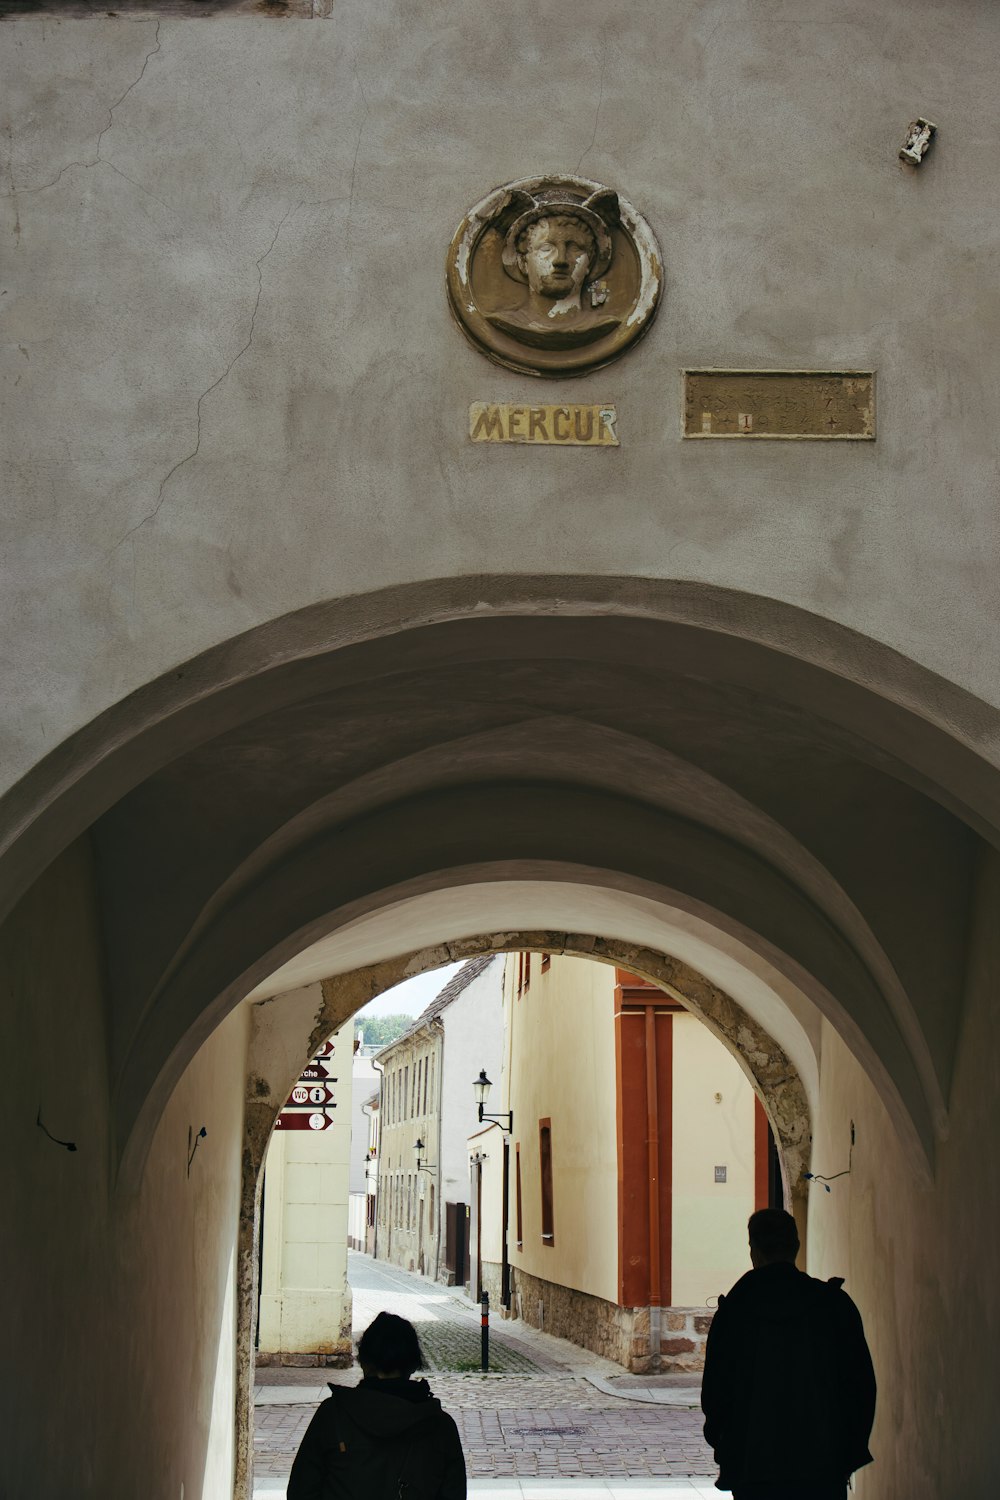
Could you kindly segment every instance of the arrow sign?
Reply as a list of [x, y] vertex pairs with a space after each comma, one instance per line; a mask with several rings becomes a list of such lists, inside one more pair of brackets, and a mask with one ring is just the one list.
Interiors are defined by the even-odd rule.
[[333, 1118], [324, 1113], [299, 1111], [289, 1112], [283, 1112], [279, 1115], [275, 1128], [283, 1130], [310, 1130], [319, 1132], [327, 1130], [333, 1125]]
[[320, 1058], [328, 1056], [333, 1053], [335, 1044], [332, 1040], [328, 1040], [327, 1042], [323, 1043], [314, 1056]]
[[325, 1066], [320, 1062], [314, 1061], [305, 1068], [299, 1078], [303, 1081], [321, 1081], [329, 1078], [329, 1073]]
[[333, 1091], [324, 1084], [311, 1084], [299, 1083], [292, 1091], [286, 1104], [285, 1108], [300, 1108], [337, 1107], [333, 1101]]

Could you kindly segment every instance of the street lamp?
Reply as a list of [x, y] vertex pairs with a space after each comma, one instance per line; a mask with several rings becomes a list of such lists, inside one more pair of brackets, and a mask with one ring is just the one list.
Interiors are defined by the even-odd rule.
[[[484, 1111], [492, 1085], [486, 1074], [485, 1069], [481, 1069], [478, 1077], [473, 1083], [474, 1094], [478, 1109], [478, 1118], [480, 1122], [487, 1120], [500, 1124], [502, 1129], [512, 1134], [513, 1128], [513, 1110], [499, 1114], [489, 1114]], [[503, 1124], [504, 1119], [508, 1120], [507, 1125]]]
[[437, 1170], [433, 1165], [421, 1160], [422, 1153], [425, 1149], [425, 1144], [419, 1136], [414, 1146], [417, 1156], [417, 1170], [432, 1173]]

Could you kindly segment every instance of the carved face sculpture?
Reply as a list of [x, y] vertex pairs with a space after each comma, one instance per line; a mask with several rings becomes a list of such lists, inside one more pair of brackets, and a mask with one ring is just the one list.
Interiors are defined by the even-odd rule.
[[571, 298], [578, 301], [595, 255], [596, 248], [593, 233], [583, 221], [568, 215], [539, 219], [525, 228], [518, 240], [518, 265], [527, 279], [530, 293], [556, 300]]
[[449, 301], [454, 315], [473, 344], [487, 356], [515, 370], [552, 377], [582, 373], [607, 363], [635, 342], [650, 324], [657, 306], [661, 287], [660, 254], [648, 225], [615, 189], [572, 175], [549, 175], [523, 179], [495, 189], [466, 215], [449, 247], [447, 267]]

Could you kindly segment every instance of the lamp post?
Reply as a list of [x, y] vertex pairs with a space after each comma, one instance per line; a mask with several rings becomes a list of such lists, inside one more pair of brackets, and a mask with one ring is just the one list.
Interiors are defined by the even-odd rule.
[[[490, 1114], [484, 1111], [492, 1084], [486, 1074], [485, 1069], [481, 1069], [478, 1077], [473, 1083], [474, 1094], [478, 1109], [478, 1118], [480, 1123], [487, 1120], [500, 1124], [502, 1129], [510, 1135], [513, 1130], [513, 1110], [499, 1114]], [[503, 1123], [506, 1118], [507, 1124]]]
[[416, 1165], [418, 1171], [425, 1171], [432, 1174], [437, 1170], [434, 1166], [421, 1159], [423, 1151], [425, 1150], [425, 1144], [419, 1136], [413, 1148], [417, 1154], [417, 1160]]
[[[477, 1105], [479, 1122], [486, 1120], [499, 1124], [503, 1133], [503, 1161], [501, 1223], [502, 1231], [501, 1292], [501, 1305], [509, 1310], [511, 1303], [510, 1270], [508, 1240], [510, 1153], [509, 1138], [513, 1131], [513, 1110], [496, 1114], [488, 1114], [485, 1109], [492, 1084], [483, 1068], [473, 1083], [474, 1095]], [[483, 1337], [488, 1339], [488, 1330]]]

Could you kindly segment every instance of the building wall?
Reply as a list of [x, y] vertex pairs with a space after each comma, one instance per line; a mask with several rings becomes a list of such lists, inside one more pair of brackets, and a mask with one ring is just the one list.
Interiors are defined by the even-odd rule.
[[[634, 1223], [620, 1225], [620, 1214], [646, 1209], [646, 1168], [643, 1164], [636, 1203], [619, 1190], [619, 1149], [633, 1161], [645, 1143], [647, 1109], [619, 1114], [615, 1027], [616, 971], [604, 963], [556, 955], [544, 970], [538, 953], [530, 955], [528, 987], [518, 996], [526, 956], [508, 956], [504, 984], [507, 1043], [504, 1083], [514, 1108], [515, 1127], [511, 1150], [510, 1254], [522, 1315], [628, 1366], [645, 1370], [661, 1358], [674, 1368], [700, 1368], [707, 1328], [707, 1305], [749, 1268], [745, 1223], [755, 1206], [755, 1094], [738, 1063], [700, 1020], [678, 1007], [655, 1019], [670, 1029], [669, 1075], [657, 1081], [661, 1112], [669, 1100], [669, 1156], [659, 1167], [663, 1311], [652, 1325], [645, 1305], [652, 1294], [647, 1270], [641, 1297], [628, 1295], [636, 1277], [622, 1278], [621, 1255], [649, 1255], [648, 1225], [637, 1234]], [[542, 1240], [538, 1119], [551, 1119], [555, 1234], [551, 1244]], [[520, 1161], [523, 1245], [516, 1245], [518, 1157]], [[484, 1221], [496, 1220], [499, 1190], [495, 1190]], [[664, 1001], [657, 1011], [674, 1006], [659, 990], [650, 992]], [[716, 1167], [725, 1168], [725, 1182], [716, 1182]], [[646, 1087], [644, 1064], [636, 1087]], [[636, 996], [651, 993], [638, 981]], [[635, 1015], [642, 1039], [644, 1019]]]
[[[851, 1174], [832, 1183], [829, 1194], [815, 1184], [809, 1202], [809, 1271], [823, 1278], [838, 1274], [863, 1314], [880, 1389], [872, 1447], [876, 1462], [855, 1478], [859, 1500], [880, 1500], [904, 1494], [916, 1500], [935, 1500], [944, 1495], [990, 1495], [1000, 1487], [1000, 1451], [995, 1432], [995, 1379], [982, 1373], [996, 1370], [996, 1330], [1000, 1323], [1000, 1281], [994, 1272], [1000, 1228], [1000, 1176], [992, 1166], [1000, 1122], [1000, 859], [993, 850], [984, 858], [966, 982], [966, 1008], [959, 1042], [948, 1139], [941, 1143], [933, 1182], [917, 1178], [869, 1081], [831, 1027], [824, 1027], [821, 1100], [816, 1122], [814, 1170], [830, 1176], [851, 1164]], [[850, 1121], [855, 1123], [856, 1145], [850, 1153]]]
[[365, 1193], [367, 1181], [366, 1170], [369, 1145], [369, 1115], [365, 1107], [373, 1094], [377, 1094], [381, 1078], [373, 1064], [372, 1057], [363, 1046], [354, 1055], [352, 1068], [350, 1177], [349, 1188], [351, 1193]]
[[[685, 577], [793, 602], [874, 636], [996, 703], [991, 654], [975, 648], [998, 613], [992, 574], [997, 522], [992, 485], [998, 393], [998, 286], [991, 258], [996, 165], [989, 143], [1000, 20], [993, 1], [890, 0], [845, 11], [832, 31], [824, 7], [784, 3], [748, 10], [731, 29], [703, 0], [639, 0], [611, 31], [599, 0], [480, 9], [342, 0], [329, 22], [155, 23], [6, 21], [4, 94], [14, 126], [4, 233], [16, 249], [17, 295], [8, 337], [17, 354], [6, 425], [26, 490], [9, 523], [23, 566], [0, 602], [11, 658], [7, 783], [104, 708], [204, 649], [288, 610], [423, 578], [523, 573]], [[493, 186], [547, 166], [568, 170], [580, 169], [624, 192], [650, 219], [664, 249], [667, 294], [649, 337], [596, 383], [619, 403], [623, 448], [610, 454], [521, 447], [498, 453], [466, 438], [470, 399], [535, 399], [524, 379], [490, 367], [453, 326], [442, 291], [444, 251], [463, 213]], [[881, 385], [877, 443], [681, 443], [678, 369], [684, 363], [878, 369]], [[947, 122], [927, 170], [903, 172], [895, 153], [917, 107]], [[586, 399], [591, 382], [552, 382], [553, 399]], [[945, 500], [961, 474], [961, 527]], [[59, 523], [39, 546], [36, 517], [52, 513]], [[61, 609], [48, 604], [55, 569]]]
[[[6, 1230], [0, 1237], [0, 1280], [5, 1289], [3, 1404], [5, 1437], [0, 1454], [0, 1487], [6, 1494], [61, 1500], [70, 1495], [128, 1496], [149, 1493], [213, 1500], [232, 1491], [235, 1396], [235, 1269], [248, 1015], [239, 1008], [207, 1039], [165, 1106], [138, 1194], [125, 1196], [116, 1185], [105, 1037], [105, 969], [89, 840], [80, 840], [58, 858], [0, 930], [0, 1056], [19, 1061], [5, 1070], [0, 1109], [5, 1144], [3, 1212]], [[71, 1397], [62, 1400], [53, 1389], [53, 1370], [70, 1381]], [[52, 1134], [77, 1146], [72, 1153], [50, 1141], [36, 1123], [38, 1114]], [[188, 1171], [189, 1130], [198, 1143]]]
[[[618, 1279], [616, 1097], [613, 1003], [614, 971], [606, 966], [575, 958], [553, 959], [550, 971], [541, 973], [540, 955], [532, 955], [530, 984], [519, 1000], [516, 994], [518, 955], [506, 962], [505, 999], [510, 1033], [509, 1096], [514, 1112], [512, 1174], [520, 1147], [523, 1241], [517, 1249], [516, 1221], [510, 1235], [512, 1264], [538, 1279], [552, 1281], [616, 1303]], [[542, 1240], [539, 1121], [551, 1119], [552, 1136], [554, 1238], [550, 1244]], [[515, 1192], [512, 1187], [512, 1215], [516, 1214]]]
[[448, 1202], [468, 1203], [469, 1183], [468, 1136], [476, 1127], [476, 1110], [472, 1083], [484, 1067], [495, 1086], [491, 1096], [495, 1108], [499, 1088], [503, 1035], [502, 993], [504, 960], [498, 957], [466, 987], [442, 1015], [445, 1039], [443, 1056], [442, 1109], [439, 1173], [441, 1213]]
[[423, 1140], [422, 1161], [437, 1166], [441, 1108], [443, 1032], [437, 1023], [404, 1038], [379, 1052], [378, 1059], [383, 1071], [379, 1132], [378, 1177], [378, 1233], [376, 1242], [378, 1258], [436, 1277], [440, 1255], [438, 1174], [418, 1169], [417, 1139]]
[[[755, 1206], [755, 1094], [737, 1061], [697, 1018], [682, 1011], [674, 1015], [672, 1197], [672, 1305], [680, 1307], [706, 1306], [750, 1268], [746, 1232], [747, 1219]], [[714, 1172], [719, 1165], [726, 1168], [726, 1182], [717, 1183]]]
[[[612, 18], [598, 0], [514, 0], [499, 8], [341, 0], [329, 24], [4, 20], [2, 93], [12, 121], [3, 226], [9, 288], [4, 472], [13, 475], [0, 625], [6, 648], [3, 784], [46, 762], [11, 818], [40, 824], [21, 889], [136, 780], [224, 718], [211, 690], [258, 665], [461, 613], [671, 610], [829, 662], [834, 691], [872, 682], [909, 704], [915, 663], [941, 679], [920, 703], [921, 730], [954, 729], [952, 683], [996, 705], [997, 410], [1000, 395], [993, 138], [1000, 11], [992, 1], [891, 0], [839, 7], [784, 0], [739, 11], [700, 0], [640, 0]], [[197, 976], [207, 998], [128, 1086], [116, 1087], [157, 981], [234, 870], [262, 801], [266, 757], [247, 755], [258, 769], [227, 852], [218, 835], [234, 757], [209, 767], [189, 823], [170, 787], [157, 813], [188, 857], [126, 860], [113, 921], [105, 842], [101, 914], [80, 844], [40, 877], [3, 935], [7, 1210], [19, 1239], [0, 1248], [18, 1292], [7, 1356], [5, 1476], [12, 1493], [142, 1494], [153, 1471], [169, 1494], [226, 1494], [227, 1285], [239, 1136], [230, 1029], [213, 1030], [246, 967], [221, 943]], [[931, 1175], [920, 1180], [855, 1065], [828, 1035], [816, 1151], [841, 1162], [850, 1116], [860, 1128], [850, 1196], [813, 1192], [817, 1265], [849, 1272], [870, 1320], [887, 1391], [864, 1497], [993, 1494], [999, 1477], [991, 1441], [996, 1301], [996, 953], [983, 936], [973, 956], [952, 1078], [953, 1006], [935, 975], [922, 1017], [951, 1116], [947, 1140], [923, 1131]], [[553, 399], [614, 398], [624, 442], [615, 453], [483, 449], [466, 441], [467, 403], [485, 394], [523, 400], [527, 382], [486, 365], [450, 324], [441, 290], [443, 247], [460, 215], [489, 186], [537, 169], [541, 157], [619, 186], [648, 216], [664, 247], [667, 292], [657, 324], [636, 352], [592, 381], [552, 384]], [[877, 368], [880, 431], [875, 444], [683, 443], [676, 372], [683, 363]], [[907, 927], [912, 856], [897, 840], [871, 836], [887, 805], [873, 797], [835, 829], [796, 825], [836, 872], [864, 866], [863, 905], [882, 899], [913, 989], [964, 917], [960, 902]], [[182, 1036], [203, 1050], [157, 1102], [135, 1197], [115, 1198], [110, 1175], [131, 1115]], [[58, 1102], [80, 1150], [55, 1148], [34, 1124], [55, 1037], [73, 1038], [75, 1068]], [[944, 123], [930, 162], [916, 174], [895, 161], [904, 123], [920, 108]], [[988, 755], [995, 720], [974, 703], [956, 733]], [[51, 1369], [87, 1370], [68, 1413], [51, 1400]], [[790, 782], [799, 766], [792, 690], [781, 734]], [[65, 739], [114, 707], [114, 724], [67, 748]], [[146, 973], [145, 983], [109, 983], [109, 960]], [[208, 1124], [189, 1177], [179, 1163], [199, 1122]], [[898, 851], [896, 879], [872, 867], [870, 849]], [[219, 647], [209, 671], [187, 667], [197, 652]], [[900, 1052], [888, 1025], [872, 1057]], [[269, 757], [285, 789], [288, 759]]]
[[260, 1359], [289, 1364], [308, 1362], [320, 1364], [351, 1363], [352, 1300], [347, 1278], [348, 1184], [352, 1128], [353, 1023], [346, 1024], [331, 1037], [335, 1049], [324, 1060], [335, 1083], [336, 1107], [333, 1127], [318, 1133], [310, 1130], [275, 1130], [269, 1142], [264, 1170], [259, 1347]]

